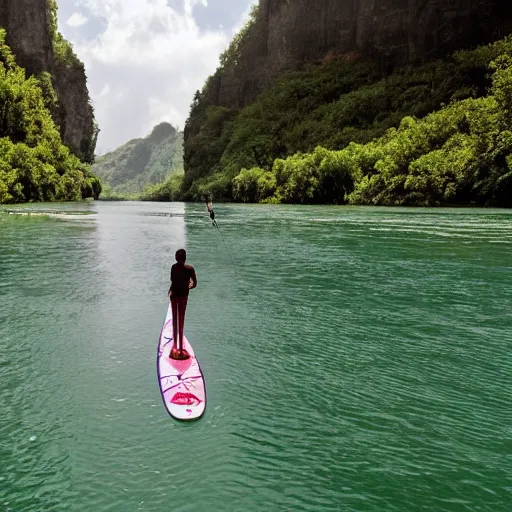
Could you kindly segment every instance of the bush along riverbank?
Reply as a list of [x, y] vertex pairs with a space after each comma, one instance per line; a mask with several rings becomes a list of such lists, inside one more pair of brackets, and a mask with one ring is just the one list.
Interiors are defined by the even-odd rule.
[[[401, 69], [383, 78], [366, 63], [358, 62], [324, 64], [319, 69], [290, 74], [282, 78], [252, 104], [236, 113], [219, 107], [208, 107], [204, 113], [204, 124], [199, 136], [188, 141], [185, 153], [196, 151], [196, 158], [188, 168], [178, 194], [179, 199], [200, 200], [203, 195], [211, 193], [216, 200], [233, 200], [242, 202], [398, 205], [425, 205], [462, 204], [512, 206], [512, 36], [474, 50], [458, 52], [450, 58], [410, 69]], [[201, 108], [200, 97], [196, 97], [192, 110]]]

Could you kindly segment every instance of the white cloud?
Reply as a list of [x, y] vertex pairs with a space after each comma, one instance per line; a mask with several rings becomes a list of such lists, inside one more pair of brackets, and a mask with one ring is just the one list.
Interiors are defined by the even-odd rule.
[[[167, 121], [182, 128], [187, 117], [194, 93], [203, 86], [205, 79], [217, 68], [219, 55], [229, 43], [232, 33], [221, 29], [201, 31], [194, 17], [194, 6], [201, 4], [206, 7], [207, 0], [173, 0], [174, 9], [168, 0], [72, 0], [88, 15], [88, 33], [81, 29], [63, 29], [64, 35], [70, 39], [76, 51], [85, 64], [89, 90], [93, 100], [96, 116], [101, 129], [96, 152], [101, 153], [114, 148], [133, 138], [146, 135], [154, 125], [162, 121]], [[66, 23], [71, 27], [78, 27], [79, 18], [73, 14]], [[252, 5], [252, 0], [243, 0]]]
[[99, 97], [102, 97], [108, 95], [110, 91], [110, 87], [108, 83], [104, 85], [99, 94]]
[[87, 23], [88, 19], [89, 18], [85, 17], [82, 13], [75, 12], [69, 18], [66, 23], [68, 26], [73, 27], [79, 27]]

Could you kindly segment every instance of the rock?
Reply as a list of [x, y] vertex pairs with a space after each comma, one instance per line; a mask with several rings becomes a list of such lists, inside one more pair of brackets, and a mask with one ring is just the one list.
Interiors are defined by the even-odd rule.
[[85, 71], [83, 67], [75, 65], [67, 66], [56, 64], [54, 70], [54, 83], [59, 101], [58, 118], [57, 123], [60, 128], [62, 140], [83, 162], [93, 162], [96, 140], [96, 134], [94, 114], [89, 98], [89, 94], [86, 83]]
[[240, 107], [248, 104], [277, 77], [285, 71], [299, 68], [308, 62], [321, 61], [332, 52], [338, 56], [354, 51], [395, 64], [418, 62], [464, 48], [499, 39], [512, 31], [512, 3], [501, 0], [293, 0], [261, 0], [256, 21], [244, 45], [236, 68], [222, 70], [213, 77], [211, 86], [205, 96], [206, 103], [230, 107]]
[[2, 0], [0, 4], [0, 25], [7, 31], [7, 43], [11, 48], [16, 57], [17, 64], [26, 69], [28, 73], [37, 75], [43, 71], [50, 71], [53, 66], [52, 42], [49, 27], [49, 13], [47, 7], [47, 0]]

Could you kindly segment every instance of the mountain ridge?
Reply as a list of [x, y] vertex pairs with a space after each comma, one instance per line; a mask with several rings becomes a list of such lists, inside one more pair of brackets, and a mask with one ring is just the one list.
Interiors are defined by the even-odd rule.
[[142, 192], [146, 186], [160, 184], [172, 175], [183, 173], [183, 132], [166, 122], [162, 122], [155, 126], [149, 134], [141, 138], [134, 138], [117, 148], [97, 158], [91, 169], [113, 192], [120, 194], [132, 194]]

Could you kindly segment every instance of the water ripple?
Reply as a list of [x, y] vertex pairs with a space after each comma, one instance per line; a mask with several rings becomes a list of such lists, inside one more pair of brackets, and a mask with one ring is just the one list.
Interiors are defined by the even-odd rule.
[[[217, 205], [216, 211], [224, 241], [210, 223], [201, 205], [135, 203], [128, 202], [24, 207], [17, 212], [43, 215], [0, 214], [0, 401], [0, 509], [23, 512], [92, 510], [111, 511], [203, 510], [236, 511], [473, 511], [508, 512], [512, 498], [511, 424], [512, 360], [511, 261], [508, 246], [512, 241], [512, 213], [500, 210], [449, 210]], [[186, 328], [207, 378], [208, 410], [202, 421], [188, 426], [171, 421], [163, 409], [157, 386], [155, 361], [158, 336], [165, 314], [170, 263], [177, 246], [186, 246], [200, 282], [190, 297]]]

